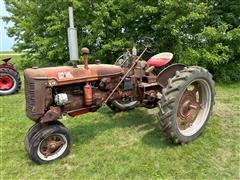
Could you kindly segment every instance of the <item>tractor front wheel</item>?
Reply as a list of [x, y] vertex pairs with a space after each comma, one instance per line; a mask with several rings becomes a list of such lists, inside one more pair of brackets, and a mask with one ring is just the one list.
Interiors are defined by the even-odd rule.
[[25, 150], [29, 153], [29, 143], [32, 137], [41, 129], [45, 126], [50, 125], [60, 125], [64, 127], [65, 127], [64, 124], [63, 125], [60, 121], [56, 120], [55, 121], [51, 121], [45, 124], [39, 123], [39, 122], [34, 124], [28, 131], [25, 137], [24, 142], [25, 146]]
[[159, 103], [160, 111], [158, 114], [159, 126], [168, 139], [175, 143], [187, 143], [194, 140], [201, 134], [204, 129], [211, 114], [214, 103], [215, 90], [214, 89], [214, 81], [212, 80], [212, 76], [206, 69], [199, 67], [194, 66], [194, 67], [185, 68], [181, 71], [177, 71], [175, 76], [168, 81], [168, 85], [162, 91], [162, 97]]
[[34, 129], [39, 131], [34, 133], [34, 134], [30, 139], [28, 143], [28, 147], [27, 148], [28, 154], [31, 160], [38, 164], [43, 164], [48, 163], [57, 159], [62, 158], [69, 154], [72, 142], [71, 135], [68, 129], [63, 126], [60, 124], [51, 124], [53, 125], [49, 125], [43, 126], [39, 129], [38, 125], [34, 126], [36, 127], [29, 131], [29, 135]]

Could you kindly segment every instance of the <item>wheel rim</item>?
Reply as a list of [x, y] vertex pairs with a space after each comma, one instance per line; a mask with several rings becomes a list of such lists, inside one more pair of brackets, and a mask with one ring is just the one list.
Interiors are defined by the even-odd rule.
[[181, 97], [178, 106], [177, 121], [177, 125], [180, 132], [182, 134], [185, 136], [191, 136], [199, 131], [204, 124], [208, 117], [209, 111], [210, 113], [211, 103], [211, 90], [209, 85], [206, 80], [198, 79], [200, 80], [195, 80], [188, 84]]
[[42, 140], [39, 144], [37, 152], [38, 156], [43, 160], [48, 161], [56, 159], [62, 155], [65, 151], [67, 149], [68, 143], [66, 138], [63, 134], [57, 133], [53, 134], [52, 134], [46, 138]]
[[14, 79], [11, 75], [5, 74], [1, 74], [0, 77], [0, 90], [3, 91], [7, 91], [11, 89], [12, 89], [12, 88], [14, 85], [15, 84]]

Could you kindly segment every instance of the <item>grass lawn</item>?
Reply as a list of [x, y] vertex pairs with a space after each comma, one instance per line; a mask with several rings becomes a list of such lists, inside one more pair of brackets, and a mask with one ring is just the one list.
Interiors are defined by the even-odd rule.
[[22, 87], [20, 93], [9, 96], [0, 97], [0, 116], [1, 142], [0, 146], [1, 158], [1, 179], [104, 179], [147, 179], [166, 178], [171, 179], [175, 178], [184, 179], [189, 178], [206, 179], [239, 179], [240, 157], [239, 158], [240, 138], [239, 130], [240, 124], [240, 84], [227, 85], [217, 85], [216, 90], [217, 90], [216, 103], [213, 114], [205, 131], [197, 140], [189, 144], [183, 145], [172, 145], [167, 142], [161, 133], [156, 127], [157, 120], [155, 115], [158, 109], [149, 110], [142, 108], [138, 108], [132, 111], [114, 114], [109, 108], [103, 107], [97, 112], [73, 118], [66, 118], [61, 121], [71, 130], [73, 138], [73, 145], [70, 155], [65, 158], [46, 165], [36, 165], [30, 161], [24, 149], [24, 138], [27, 131], [33, 123], [25, 115], [24, 91]]
[[0, 51], [1, 56], [5, 54], [14, 54], [16, 52], [12, 51]]

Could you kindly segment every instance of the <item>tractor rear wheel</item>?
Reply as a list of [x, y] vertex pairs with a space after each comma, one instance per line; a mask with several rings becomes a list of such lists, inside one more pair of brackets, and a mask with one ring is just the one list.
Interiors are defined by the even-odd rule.
[[20, 77], [18, 72], [8, 68], [0, 68], [0, 96], [13, 94], [17, 92], [18, 92], [21, 87], [21, 82]]
[[211, 114], [214, 103], [215, 90], [214, 87], [214, 82], [212, 79], [212, 75], [205, 69], [201, 67], [193, 66], [194, 67], [185, 68], [181, 71], [177, 71], [175, 76], [168, 80], [168, 85], [163, 89], [162, 93], [162, 97], [158, 104], [159, 104], [160, 112], [158, 113], [159, 125], [160, 129], [162, 130], [166, 137], [174, 143], [187, 143], [194, 140], [201, 134], [204, 129]]

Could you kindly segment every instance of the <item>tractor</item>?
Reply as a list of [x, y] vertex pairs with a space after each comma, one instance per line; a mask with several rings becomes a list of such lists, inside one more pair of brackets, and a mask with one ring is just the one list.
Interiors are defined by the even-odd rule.
[[3, 62], [5, 63], [0, 64], [0, 96], [8, 95], [13, 94], [17, 92], [18, 92], [21, 87], [21, 81], [19, 73], [14, 65], [9, 62], [12, 59], [9, 57], [7, 57], [3, 59]]
[[[26, 115], [36, 123], [29, 130], [25, 138], [25, 148], [31, 160], [38, 164], [44, 164], [66, 156], [70, 151], [72, 140], [70, 132], [59, 120], [64, 116], [68, 115], [73, 117], [87, 113], [96, 111], [105, 104], [115, 112], [131, 110], [138, 106], [142, 106], [148, 108], [159, 108], [157, 115], [159, 128], [170, 142], [177, 144], [182, 144], [190, 142], [196, 139], [203, 131], [211, 114], [214, 103], [215, 90], [212, 75], [204, 68], [197, 66], [192, 66], [188, 67], [182, 64], [175, 64], [167, 65], [173, 57], [172, 53], [166, 52], [155, 55], [146, 61], [142, 58], [148, 47], [147, 47], [138, 55], [135, 46], [131, 50], [126, 50], [117, 60], [115, 65], [103, 64], [99, 61], [95, 64], [88, 64], [88, 56], [90, 52], [88, 48], [82, 48], [81, 51], [84, 57], [84, 65], [77, 65], [78, 55], [77, 35], [73, 20], [73, 11], [70, 6], [69, 13], [70, 26], [68, 30], [69, 49], [71, 65], [67, 66], [39, 68], [38, 67], [26, 69], [24, 73], [25, 85]], [[155, 70], [161, 70], [157, 75]]]

